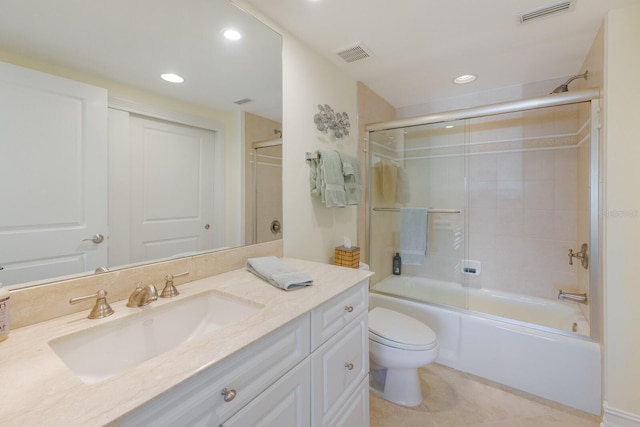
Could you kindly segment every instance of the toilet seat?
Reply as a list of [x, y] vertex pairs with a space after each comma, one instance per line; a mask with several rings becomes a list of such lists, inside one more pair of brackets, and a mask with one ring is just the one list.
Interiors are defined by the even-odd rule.
[[369, 339], [384, 345], [400, 349], [419, 351], [422, 350], [429, 350], [437, 346], [437, 341], [436, 334], [425, 324], [413, 318], [398, 312], [380, 307], [376, 307], [369, 312]]

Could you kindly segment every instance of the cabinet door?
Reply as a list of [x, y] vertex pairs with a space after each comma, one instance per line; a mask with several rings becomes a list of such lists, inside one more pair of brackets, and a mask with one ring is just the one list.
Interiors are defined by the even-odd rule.
[[363, 313], [341, 332], [333, 337], [312, 354], [312, 425], [317, 426], [325, 425], [327, 421], [333, 419], [347, 400], [354, 392], [368, 373], [368, 331], [367, 312]]
[[243, 350], [205, 370], [115, 421], [111, 426], [168, 426], [217, 426], [238, 412], [256, 397], [309, 355], [309, 316], [303, 316]]
[[324, 424], [325, 427], [369, 427], [369, 385], [368, 376], [365, 377], [358, 388], [349, 398], [346, 403], [336, 416], [335, 418], [329, 421]]
[[280, 379], [227, 421], [222, 424], [223, 427], [306, 427], [310, 425], [310, 363], [308, 358]]

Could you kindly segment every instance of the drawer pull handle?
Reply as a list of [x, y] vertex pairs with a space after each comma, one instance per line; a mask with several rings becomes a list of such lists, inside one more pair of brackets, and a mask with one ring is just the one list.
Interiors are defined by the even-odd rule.
[[231, 402], [236, 396], [236, 390], [233, 389], [229, 390], [226, 388], [224, 388], [221, 393], [222, 396], [224, 396], [224, 401], [227, 402]]
[[353, 363], [347, 362], [348, 363], [344, 363], [346, 364], [344, 365], [347, 370], [353, 370], [354, 366]]
[[345, 306], [345, 310], [350, 313], [353, 312], [353, 308], [354, 310], [353, 306]]

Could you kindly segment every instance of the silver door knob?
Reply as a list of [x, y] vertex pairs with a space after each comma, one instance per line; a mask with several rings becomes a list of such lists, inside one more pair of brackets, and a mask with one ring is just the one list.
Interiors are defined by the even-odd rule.
[[103, 242], [104, 238], [105, 237], [101, 234], [96, 234], [91, 238], [87, 239], [83, 239], [83, 243], [85, 241], [90, 241], [94, 243], [95, 244], [99, 244]]

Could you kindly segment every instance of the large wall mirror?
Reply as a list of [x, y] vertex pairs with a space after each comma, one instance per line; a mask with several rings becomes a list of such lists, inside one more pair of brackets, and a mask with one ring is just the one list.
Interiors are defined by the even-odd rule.
[[[0, 191], [0, 281], [13, 289], [96, 272], [281, 238], [281, 163], [277, 149], [281, 142], [282, 88], [281, 36], [228, 0], [156, 0], [89, 2], [82, 0], [5, 0], [0, 15]], [[183, 83], [167, 82], [160, 77], [167, 72], [183, 77]], [[264, 224], [272, 231], [258, 241], [256, 228]], [[224, 38], [226, 29], [237, 30], [240, 39]], [[270, 147], [271, 153], [260, 154], [261, 147]]]

